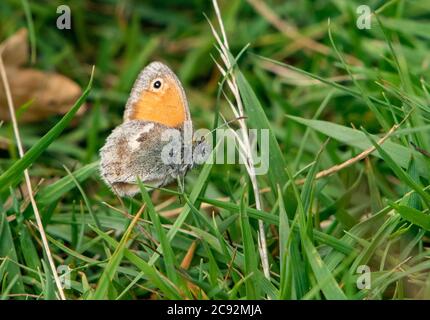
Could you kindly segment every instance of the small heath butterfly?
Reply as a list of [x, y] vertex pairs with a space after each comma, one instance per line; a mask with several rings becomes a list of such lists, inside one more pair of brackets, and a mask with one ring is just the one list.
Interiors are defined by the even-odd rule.
[[100, 151], [100, 174], [104, 181], [120, 196], [133, 196], [139, 192], [138, 178], [145, 184], [155, 187], [161, 187], [186, 174], [194, 165], [204, 162], [209, 154], [208, 145], [204, 140], [193, 142], [192, 137], [193, 129], [187, 99], [182, 85], [176, 75], [165, 64], [158, 62], [152, 62], [141, 71], [133, 87], [125, 108], [123, 123], [114, 129], [107, 139], [105, 144]]

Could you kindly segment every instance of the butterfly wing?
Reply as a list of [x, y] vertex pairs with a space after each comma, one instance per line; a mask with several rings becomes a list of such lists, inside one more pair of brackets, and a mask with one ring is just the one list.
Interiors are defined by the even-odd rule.
[[[124, 123], [117, 127], [107, 139], [106, 143], [100, 151], [101, 160], [100, 173], [105, 182], [120, 195], [132, 196], [140, 191], [137, 185], [137, 177], [144, 183], [157, 187], [165, 185], [178, 176], [185, 174], [192, 164], [176, 163], [175, 159], [183, 160], [182, 155], [183, 146], [182, 139], [163, 140], [163, 136], [170, 133], [177, 137], [181, 135], [187, 127], [192, 129], [192, 124], [187, 101], [184, 90], [178, 78], [167, 66], [159, 62], [153, 62], [143, 69], [136, 80], [125, 108], [124, 117]], [[173, 163], [166, 163], [165, 158], [173, 158]]]
[[[143, 183], [156, 187], [160, 187], [172, 181], [176, 174], [177, 167], [162, 158], [165, 153], [169, 154], [169, 150], [164, 149], [172, 145], [170, 141], [163, 141], [163, 135], [167, 132], [172, 132], [176, 135], [180, 135], [180, 130], [169, 128], [157, 123], [145, 121], [134, 120], [125, 122], [116, 128], [107, 139], [105, 144], [100, 151], [101, 162], [100, 163], [100, 174], [104, 181], [121, 196], [132, 196], [140, 191], [137, 182], [137, 176]], [[180, 146], [171, 152], [173, 159], [180, 150]]]
[[182, 127], [185, 121], [191, 121], [187, 99], [182, 84], [170, 68], [159, 62], [153, 62], [143, 69], [136, 80], [126, 105], [124, 116], [124, 121], [135, 120], [140, 120], [156, 122], [169, 127], [177, 128]]

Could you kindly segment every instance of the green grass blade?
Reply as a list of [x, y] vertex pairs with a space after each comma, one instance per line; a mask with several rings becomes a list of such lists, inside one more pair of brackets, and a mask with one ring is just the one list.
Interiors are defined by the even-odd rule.
[[[170, 299], [180, 299], [182, 298], [175, 287], [172, 284], [169, 279], [162, 275], [155, 267], [150, 265], [145, 261], [127, 248], [124, 248], [124, 257], [127, 259], [144, 273], [154, 284], [158, 288]], [[92, 229], [107, 242], [112, 248], [117, 248], [119, 244], [116, 240], [96, 228]]]
[[49, 185], [42, 188], [38, 193], [36, 197], [36, 202], [42, 206], [44, 206], [54, 202], [58, 200], [77, 186], [74, 180], [81, 183], [94, 175], [98, 170], [99, 162], [95, 161], [80, 168], [75, 171], [70, 176], [69, 174], [57, 181]]
[[[195, 203], [198, 199], [202, 190], [203, 190], [208, 182], [208, 177], [213, 165], [209, 163], [205, 163], [193, 188], [189, 198], [192, 203]], [[172, 241], [178, 231], [188, 216], [191, 210], [190, 206], [185, 206], [175, 221], [171, 229], [168, 231], [167, 236], [168, 241]], [[148, 263], [151, 265], [153, 265], [159, 257], [159, 253], [154, 253]], [[217, 149], [215, 147], [211, 157]]]
[[141, 192], [143, 202], [146, 204], [146, 208], [149, 214], [150, 218], [154, 225], [156, 234], [160, 242], [161, 250], [156, 250], [163, 254], [166, 271], [167, 275], [172, 282], [178, 285], [178, 280], [175, 268], [177, 264], [172, 248], [167, 238], [165, 231], [162, 226], [160, 220], [159, 216], [156, 212], [150, 197], [146, 189], [138, 178], [139, 185]]
[[269, 164], [268, 171], [271, 183], [272, 190], [276, 190], [277, 185], [283, 187], [288, 179], [285, 170], [285, 162], [280, 147], [263, 108], [255, 93], [247, 80], [241, 72], [238, 69], [236, 72], [237, 82], [246, 112], [246, 116], [249, 118], [250, 128], [257, 129], [262, 129], [269, 130]]
[[409, 207], [402, 205], [398, 205], [392, 202], [389, 204], [406, 220], [428, 231], [430, 231], [430, 215], [418, 210], [414, 208]]
[[16, 293], [21, 293], [25, 292], [24, 287], [22, 280], [22, 275], [20, 269], [17, 265], [18, 261], [17, 255], [11, 231], [9, 223], [5, 214], [0, 204], [0, 257], [8, 259], [17, 263], [8, 263], [5, 268], [8, 275], [8, 278], [12, 279], [16, 277], [18, 278], [14, 283], [13, 287], [11, 288], [11, 292]]
[[108, 290], [120, 264], [122, 260], [124, 254], [124, 250], [129, 239], [132, 231], [138, 220], [143, 210], [140, 210], [135, 216], [128, 227], [122, 238], [111, 257], [100, 278], [98, 282], [97, 287], [92, 297], [92, 298], [96, 300], [105, 299], [108, 295]]
[[[288, 116], [288, 118], [311, 128], [347, 145], [357, 148], [363, 151], [372, 147], [372, 143], [366, 139], [366, 134], [361, 131], [326, 121], [316, 120], [311, 120], [293, 116]], [[408, 168], [410, 160], [412, 156], [416, 157], [417, 163], [417, 169], [422, 177], [429, 177], [427, 165], [423, 157], [410, 149], [396, 143], [387, 140], [381, 147], [398, 165], [404, 168]], [[377, 156], [375, 157], [383, 158], [379, 151], [371, 154]], [[374, 140], [379, 138], [373, 136]]]
[[385, 161], [394, 172], [400, 180], [401, 180], [407, 185], [417, 192], [416, 193], [420, 195], [428, 207], [430, 208], [430, 196], [427, 192], [423, 190], [424, 188], [402, 169], [395, 160], [391, 157], [389, 153], [375, 141], [371, 135], [366, 132], [368, 138]]
[[259, 278], [258, 261], [257, 254], [257, 250], [254, 245], [254, 241], [252, 236], [251, 227], [249, 223], [248, 216], [246, 210], [245, 195], [243, 195], [241, 200], [240, 221], [240, 226], [242, 235], [244, 252], [243, 253], [245, 259], [244, 272], [245, 275], [253, 275], [245, 282], [246, 294], [246, 298], [254, 300], [260, 298], [259, 289]]

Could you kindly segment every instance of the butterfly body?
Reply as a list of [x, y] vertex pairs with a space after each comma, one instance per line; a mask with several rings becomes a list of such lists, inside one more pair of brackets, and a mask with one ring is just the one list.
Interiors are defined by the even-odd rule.
[[[192, 131], [192, 125], [184, 91], [178, 79], [168, 67], [158, 62], [153, 62], [142, 71], [135, 83], [126, 106], [123, 123], [114, 129], [107, 139], [105, 144], [100, 151], [100, 174], [104, 181], [117, 193], [121, 196], [132, 196], [139, 192], [138, 179], [148, 185], [155, 187], [161, 187], [186, 174], [195, 164], [192, 156], [193, 152], [206, 152], [205, 144], [187, 144], [183, 132], [188, 128]], [[191, 157], [187, 155], [187, 150], [191, 152]]]

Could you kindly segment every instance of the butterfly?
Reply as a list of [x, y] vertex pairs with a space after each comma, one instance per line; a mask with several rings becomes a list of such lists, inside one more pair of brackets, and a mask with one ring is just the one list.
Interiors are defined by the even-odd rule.
[[207, 159], [209, 152], [209, 146], [204, 139], [192, 141], [193, 128], [187, 99], [182, 84], [172, 70], [161, 62], [152, 62], [141, 71], [135, 82], [125, 107], [123, 123], [116, 127], [107, 138], [105, 144], [100, 150], [100, 175], [107, 185], [120, 196], [133, 196], [140, 191], [138, 179], [143, 183], [152, 187], [163, 187], [178, 178], [183, 178], [187, 172], [197, 164], [201, 164]]

